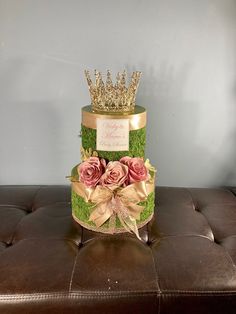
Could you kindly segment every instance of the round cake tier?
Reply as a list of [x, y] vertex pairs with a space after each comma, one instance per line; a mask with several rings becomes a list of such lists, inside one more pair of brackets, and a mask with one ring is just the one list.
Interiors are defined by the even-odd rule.
[[[81, 126], [82, 142], [82, 146], [84, 150], [88, 150], [97, 151], [99, 157], [107, 159], [108, 161], [119, 160], [122, 156], [139, 157], [145, 157], [146, 128], [146, 111], [144, 107], [138, 106], [135, 107], [135, 111], [131, 114], [115, 114], [99, 113], [93, 112], [91, 106], [86, 106], [82, 108], [82, 122]], [[97, 120], [99, 119], [120, 122], [118, 121], [128, 120], [129, 144], [128, 149], [124, 150], [113, 150], [105, 149], [103, 150], [97, 149]]]
[[[91, 214], [94, 209], [95, 205], [94, 203], [88, 202], [74, 190], [72, 185], [71, 193], [71, 197], [72, 215], [74, 220], [82, 226], [90, 230], [105, 233], [113, 234], [118, 233], [123, 233], [128, 231], [124, 228], [117, 215], [113, 222], [113, 228], [111, 229], [111, 217], [101, 226], [97, 227], [94, 222], [89, 219]], [[146, 200], [137, 204], [143, 206], [143, 209], [140, 215], [140, 219], [136, 221], [138, 229], [142, 227], [148, 223], [152, 218], [154, 213], [155, 201], [155, 192], [154, 190], [147, 196]], [[72, 169], [71, 176], [78, 176], [77, 167], [78, 165]]]

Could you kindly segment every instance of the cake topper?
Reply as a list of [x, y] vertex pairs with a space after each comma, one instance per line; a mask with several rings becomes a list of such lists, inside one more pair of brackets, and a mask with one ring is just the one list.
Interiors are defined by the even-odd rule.
[[129, 86], [126, 86], [126, 72], [124, 69], [123, 73], [118, 72], [116, 79], [116, 83], [113, 85], [111, 74], [108, 69], [107, 74], [106, 82], [104, 84], [101, 73], [95, 70], [95, 82], [93, 83], [91, 79], [89, 71], [85, 69], [85, 74], [89, 88], [90, 93], [92, 110], [95, 112], [116, 113], [130, 113], [134, 111], [135, 103], [135, 99], [141, 75], [141, 72], [137, 71], [133, 72]]

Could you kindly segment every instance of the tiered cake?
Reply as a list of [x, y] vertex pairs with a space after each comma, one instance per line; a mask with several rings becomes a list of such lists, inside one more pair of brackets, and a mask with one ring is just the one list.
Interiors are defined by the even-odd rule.
[[150, 165], [148, 158], [145, 162], [146, 118], [146, 111], [143, 107], [135, 106], [135, 98], [140, 78], [142, 72], [133, 72], [130, 84], [126, 88], [126, 73], [118, 73], [116, 82], [113, 86], [110, 72], [108, 70], [106, 82], [104, 83], [100, 72], [95, 71], [95, 83], [91, 80], [89, 72], [85, 71], [91, 98], [91, 105], [82, 108], [82, 120], [81, 131], [82, 139], [81, 156], [82, 162], [73, 168], [70, 178], [72, 185], [72, 214], [74, 219], [85, 228], [95, 231], [106, 233], [134, 232], [139, 239], [138, 229], [151, 220], [154, 209], [154, 191], [155, 169]]

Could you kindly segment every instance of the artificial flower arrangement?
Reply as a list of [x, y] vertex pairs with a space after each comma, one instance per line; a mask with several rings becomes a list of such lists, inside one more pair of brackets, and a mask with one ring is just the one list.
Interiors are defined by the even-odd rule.
[[149, 160], [144, 161], [146, 137], [146, 109], [141, 106], [136, 106], [135, 101], [141, 75], [141, 71], [134, 71], [128, 84], [125, 71], [117, 73], [116, 82], [113, 82], [110, 70], [107, 73], [105, 82], [101, 72], [95, 70], [95, 80], [90, 76], [90, 72], [86, 70], [85, 75], [88, 85], [92, 105], [82, 107], [81, 132], [81, 147], [82, 162], [73, 168], [70, 176], [71, 186], [72, 215], [75, 221], [85, 228], [93, 231], [112, 234], [116, 233], [133, 232], [140, 239], [138, 230], [149, 222], [154, 215], [155, 201], [154, 189], [155, 173], [155, 168], [150, 165]]
[[[83, 152], [83, 162], [76, 166], [76, 173], [69, 177], [72, 183], [72, 192], [83, 198], [85, 202], [91, 204], [88, 222], [92, 223], [94, 227], [90, 224], [89, 229], [113, 234], [120, 231], [116, 227], [116, 219], [118, 218], [122, 227], [123, 232], [125, 231], [134, 232], [140, 240], [137, 223], [140, 219], [140, 215], [145, 209], [145, 203], [151, 193], [154, 193], [154, 181], [156, 169], [150, 163], [148, 159], [144, 162], [143, 158], [126, 156], [117, 161], [112, 161], [106, 162], [105, 158], [99, 158], [94, 151], [91, 157], [91, 153]], [[101, 227], [109, 220], [109, 225], [105, 230]], [[78, 222], [88, 228], [87, 223], [80, 220]], [[75, 220], [79, 219], [74, 215]], [[151, 216], [147, 217], [150, 221]]]

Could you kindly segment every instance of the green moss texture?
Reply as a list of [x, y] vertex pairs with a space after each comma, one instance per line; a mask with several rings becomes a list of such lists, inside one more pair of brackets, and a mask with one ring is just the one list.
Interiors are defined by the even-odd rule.
[[96, 148], [96, 130], [94, 129], [88, 128], [82, 125], [81, 124], [82, 138], [82, 147], [86, 150], [87, 150], [92, 147], [92, 150], [96, 150], [98, 153], [99, 157], [104, 158], [110, 161], [118, 160], [122, 157], [124, 156], [137, 157], [145, 157], [145, 151], [146, 133], [146, 129], [145, 127], [137, 130], [133, 130], [129, 132], [129, 151], [110, 152], [106, 151], [97, 151]]
[[[94, 227], [95, 227], [95, 224], [91, 221], [89, 221], [89, 217], [93, 209], [94, 204], [93, 204], [89, 202], [87, 203], [82, 197], [78, 195], [72, 190], [72, 196], [71, 194], [72, 202], [72, 210], [75, 216], [80, 220], [85, 223]], [[154, 211], [154, 192], [153, 192], [148, 195], [147, 200], [139, 203], [139, 205], [143, 205], [145, 207], [140, 216], [140, 220], [137, 220], [137, 224], [141, 223], [147, 219]], [[117, 228], [121, 228], [122, 226], [120, 221], [117, 216], [116, 221], [116, 226]], [[109, 220], [108, 220], [101, 226], [104, 228], [108, 228], [109, 226]]]

